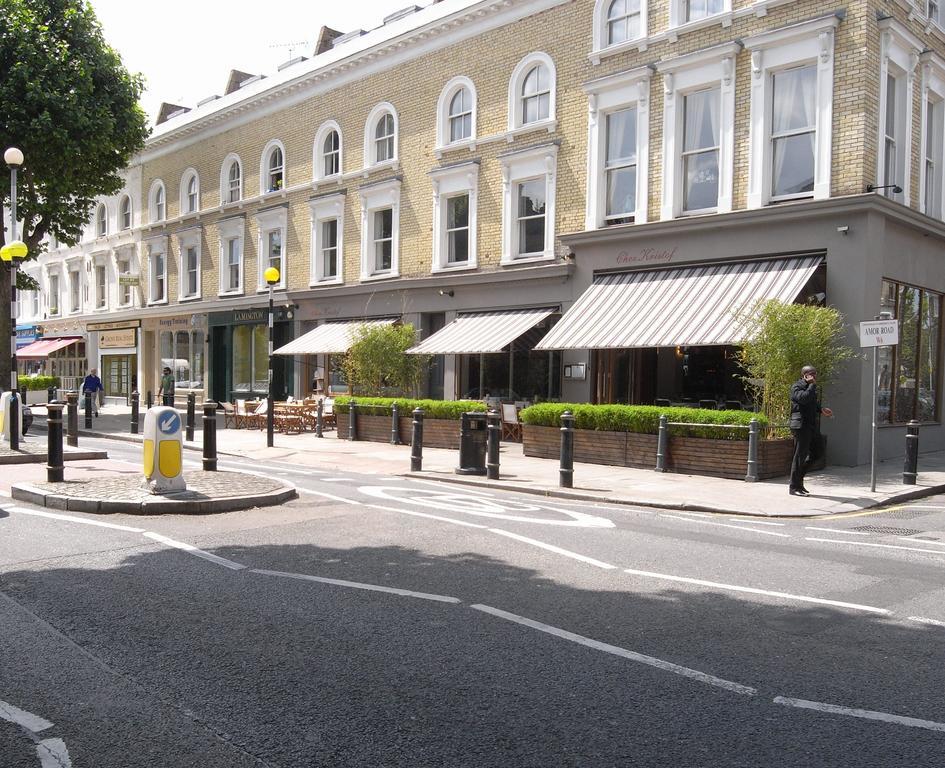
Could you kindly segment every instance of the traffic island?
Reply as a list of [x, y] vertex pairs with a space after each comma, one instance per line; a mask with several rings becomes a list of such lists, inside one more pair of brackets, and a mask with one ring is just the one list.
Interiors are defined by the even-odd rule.
[[53, 509], [90, 513], [111, 514], [115, 513], [149, 515], [172, 514], [185, 514], [194, 515], [220, 513], [281, 504], [298, 497], [296, 489], [281, 482], [258, 476], [235, 472], [184, 472], [187, 490], [153, 495], [138, 475], [116, 475], [86, 480], [73, 480], [13, 485], [10, 492], [14, 499]]
[[[15, 451], [10, 449], [8, 444], [0, 444], [0, 465], [31, 464], [47, 463], [48, 458], [46, 441], [33, 439], [28, 442], [21, 439], [19, 449]], [[76, 449], [64, 448], [62, 460], [69, 461], [108, 459], [107, 451], [99, 450]]]

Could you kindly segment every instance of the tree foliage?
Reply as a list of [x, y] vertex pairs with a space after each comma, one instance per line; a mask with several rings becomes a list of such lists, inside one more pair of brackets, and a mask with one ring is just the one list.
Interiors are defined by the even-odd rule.
[[739, 362], [746, 374], [743, 378], [748, 388], [761, 398], [764, 412], [773, 425], [787, 422], [790, 411], [789, 401], [791, 385], [799, 378], [802, 365], [813, 365], [818, 371], [818, 384], [825, 389], [836, 378], [843, 363], [855, 357], [856, 353], [843, 342], [846, 331], [843, 315], [836, 308], [799, 304], [785, 304], [774, 299], [757, 305], [743, 317], [747, 327], [754, 329], [752, 334], [743, 344], [738, 354]]
[[395, 393], [411, 393], [416, 391], [429, 364], [429, 356], [405, 354], [416, 342], [414, 327], [410, 324], [393, 325], [363, 325], [357, 330], [356, 340], [345, 357], [344, 368], [352, 393], [377, 396]]

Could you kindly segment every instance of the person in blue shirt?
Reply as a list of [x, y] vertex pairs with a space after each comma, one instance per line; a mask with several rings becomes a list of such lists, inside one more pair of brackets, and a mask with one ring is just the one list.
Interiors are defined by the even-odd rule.
[[82, 392], [83, 398], [86, 392], [92, 393], [92, 402], [94, 417], [98, 416], [99, 401], [103, 394], [104, 390], [103, 384], [97, 374], [97, 369], [93, 368], [85, 378], [82, 387]]

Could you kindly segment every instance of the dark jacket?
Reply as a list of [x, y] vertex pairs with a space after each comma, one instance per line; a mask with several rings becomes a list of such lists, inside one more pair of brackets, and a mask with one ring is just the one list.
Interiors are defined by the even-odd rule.
[[818, 415], [821, 411], [821, 405], [819, 401], [816, 382], [807, 382], [803, 378], [792, 384], [790, 397], [791, 403], [790, 429], [816, 428]]
[[83, 392], [96, 392], [104, 389], [101, 381], [99, 377], [90, 374], [85, 377], [82, 388]]

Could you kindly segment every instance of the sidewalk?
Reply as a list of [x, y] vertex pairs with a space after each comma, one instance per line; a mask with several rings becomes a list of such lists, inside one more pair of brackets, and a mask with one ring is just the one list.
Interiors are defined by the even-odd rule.
[[[301, 467], [417, 477], [489, 488], [498, 488], [573, 499], [769, 517], [829, 515], [866, 509], [945, 491], [945, 452], [927, 453], [919, 456], [919, 477], [915, 486], [901, 484], [902, 460], [880, 463], [877, 469], [877, 492], [870, 493], [869, 466], [835, 467], [808, 476], [807, 485], [813, 494], [808, 498], [788, 495], [787, 477], [754, 483], [702, 476], [676, 474], [575, 462], [573, 490], [558, 487], [558, 461], [523, 456], [520, 444], [502, 443], [499, 482], [480, 477], [454, 474], [459, 452], [452, 450], [424, 448], [422, 473], [410, 473], [410, 447], [383, 443], [339, 441], [335, 431], [325, 432], [325, 438], [317, 439], [313, 433], [290, 435], [275, 433], [273, 448], [267, 448], [265, 431], [222, 428], [223, 418], [217, 417], [217, 443], [219, 453], [253, 459], [288, 461]], [[109, 405], [94, 422], [92, 431], [84, 432], [84, 418], [80, 417], [80, 448], [83, 435], [105, 436], [141, 442], [141, 435], [130, 435], [130, 409]], [[197, 409], [195, 439], [184, 446], [202, 452], [201, 414]], [[42, 416], [34, 424], [34, 437], [45, 434]], [[144, 413], [139, 427], [143, 429]]]

